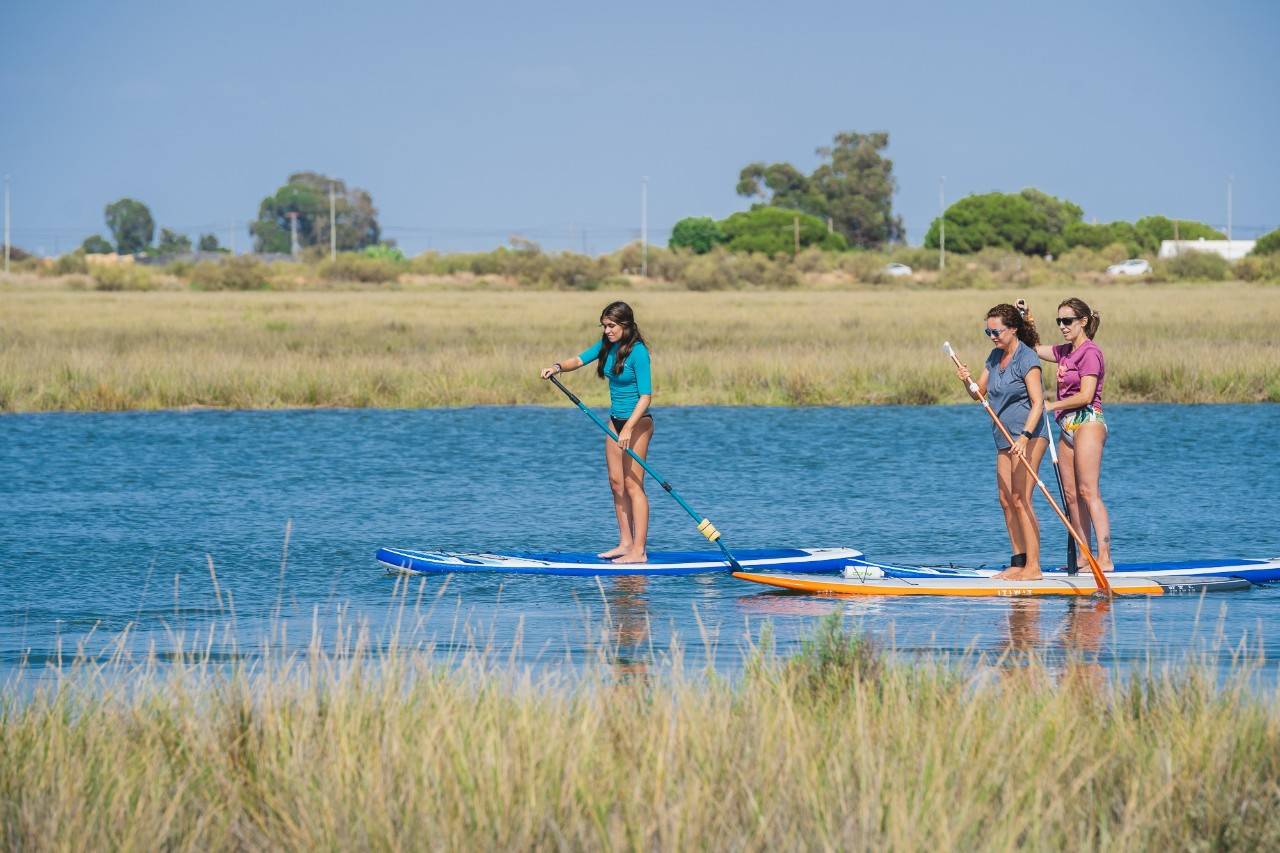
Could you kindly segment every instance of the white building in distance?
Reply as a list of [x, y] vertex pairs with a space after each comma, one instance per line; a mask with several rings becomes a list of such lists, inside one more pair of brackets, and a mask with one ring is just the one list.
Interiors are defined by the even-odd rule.
[[1221, 256], [1230, 261], [1239, 260], [1251, 252], [1256, 244], [1256, 240], [1208, 240], [1201, 238], [1197, 240], [1163, 240], [1160, 245], [1159, 258], [1172, 258], [1189, 251], [1213, 253]]

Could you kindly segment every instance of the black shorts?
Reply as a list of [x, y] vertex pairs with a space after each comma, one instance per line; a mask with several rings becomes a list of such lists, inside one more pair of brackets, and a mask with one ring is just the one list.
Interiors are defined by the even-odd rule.
[[[611, 416], [610, 419], [615, 433], [620, 433], [623, 428], [627, 423], [627, 419], [621, 419]], [[641, 420], [648, 418], [652, 420], [652, 414], [647, 412], [641, 416]]]

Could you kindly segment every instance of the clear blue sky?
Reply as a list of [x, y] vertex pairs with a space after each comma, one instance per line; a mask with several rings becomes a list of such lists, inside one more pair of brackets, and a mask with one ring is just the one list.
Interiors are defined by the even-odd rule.
[[193, 233], [239, 224], [239, 249], [250, 243], [243, 225], [291, 171], [308, 169], [335, 175], [371, 191], [386, 233], [408, 250], [492, 247], [518, 231], [556, 250], [573, 244], [607, 251], [638, 233], [640, 177], [649, 176], [649, 222], [655, 238], [687, 214], [721, 216], [748, 205], [733, 192], [739, 169], [748, 162], [787, 160], [809, 171], [817, 148], [841, 130], [888, 130], [899, 188], [894, 205], [917, 244], [937, 210], [939, 176], [945, 175], [947, 196], [1034, 186], [1081, 204], [1089, 220], [1131, 219], [1156, 213], [1226, 224], [1226, 180], [1233, 174], [1235, 237], [1249, 237], [1280, 223], [1280, 2], [874, 3], [536, 3], [85, 3], [9, 0], [0, 35], [0, 170], [12, 176], [15, 243], [32, 250], [66, 250], [103, 226], [103, 205], [125, 195], [147, 202], [160, 225]]

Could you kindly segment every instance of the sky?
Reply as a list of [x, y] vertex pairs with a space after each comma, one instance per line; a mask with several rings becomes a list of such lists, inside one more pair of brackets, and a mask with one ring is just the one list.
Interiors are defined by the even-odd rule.
[[1280, 2], [911, 2], [654, 2], [642, 3], [223, 2], [215, 4], [6, 0], [0, 34], [0, 171], [11, 177], [13, 243], [46, 254], [69, 250], [91, 233], [106, 234], [102, 208], [125, 195], [146, 202], [159, 225], [190, 234], [212, 232], [244, 252], [259, 203], [299, 170], [319, 171], [371, 192], [385, 234], [409, 253], [493, 248], [517, 234], [553, 250], [608, 251], [640, 235], [642, 180], [646, 178], [649, 238], [663, 243], [672, 224], [689, 215], [725, 216], [750, 205], [734, 192], [739, 170], [750, 161], [788, 161], [808, 172], [820, 162], [814, 151], [840, 131], [887, 131], [898, 187], [893, 206], [917, 245], [938, 211], [940, 178], [949, 202], [973, 193], [1036, 187], [1082, 205], [1087, 221], [1131, 220], [1153, 213], [1226, 225], [1231, 182], [1233, 237], [1252, 238], [1280, 224]]

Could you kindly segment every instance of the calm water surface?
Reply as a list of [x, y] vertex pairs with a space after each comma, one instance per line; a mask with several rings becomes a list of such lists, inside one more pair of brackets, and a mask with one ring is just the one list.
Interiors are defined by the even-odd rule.
[[[574, 408], [470, 409], [416, 411], [188, 412], [0, 416], [0, 680], [12, 677], [27, 660], [27, 678], [45, 678], [48, 665], [82, 645], [98, 652], [129, 625], [131, 648], [171, 652], [176, 640], [234, 620], [234, 640], [253, 648], [274, 624], [288, 626], [287, 643], [305, 645], [313, 622], [329, 629], [338, 617], [367, 623], [375, 639], [388, 637], [397, 613], [396, 584], [372, 559], [379, 545], [447, 549], [603, 549], [616, 536], [597, 430]], [[769, 622], [779, 651], [791, 654], [822, 616], [838, 611], [900, 651], [993, 651], [1032, 647], [1052, 658], [1080, 649], [1112, 668], [1208, 650], [1224, 658], [1242, 646], [1280, 660], [1280, 585], [1206, 597], [1075, 602], [898, 598], [854, 600], [780, 594], [722, 576], [607, 580], [489, 575], [412, 582], [407, 607], [425, 615], [417, 631], [443, 655], [478, 644], [539, 666], [594, 659], [592, 649], [603, 637], [631, 667], [662, 667], [674, 640], [689, 664], [737, 672], [749, 641]], [[694, 507], [716, 521], [730, 547], [850, 545], [883, 560], [997, 562], [1009, 551], [994, 493], [990, 429], [980, 408], [964, 406], [836, 409], [702, 408], [659, 410], [651, 460]], [[1103, 488], [1112, 516], [1117, 556], [1127, 560], [1280, 555], [1280, 406], [1150, 406], [1112, 406]], [[704, 542], [674, 502], [651, 485], [652, 549], [696, 547]], [[1039, 507], [1048, 555], [1060, 560], [1066, 538], [1046, 507]]]

